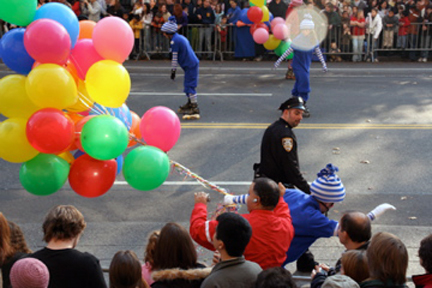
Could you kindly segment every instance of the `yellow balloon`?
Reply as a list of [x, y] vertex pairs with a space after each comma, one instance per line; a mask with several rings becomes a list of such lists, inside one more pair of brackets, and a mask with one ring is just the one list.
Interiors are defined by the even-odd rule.
[[259, 7], [264, 6], [266, 5], [266, 1], [264, 0], [250, 0], [249, 2], [251, 7], [253, 6], [257, 6]]
[[65, 68], [55, 64], [42, 64], [32, 69], [28, 76], [26, 83], [26, 90], [31, 100], [38, 106], [42, 108], [48, 107], [60, 109], [64, 109], [75, 104], [78, 100], [77, 87], [73, 77]]
[[77, 102], [73, 105], [65, 109], [71, 112], [81, 112], [85, 111], [89, 109], [93, 106], [94, 102], [89, 95], [86, 89], [85, 84], [83, 80], [79, 80], [77, 89], [78, 91], [78, 98]]
[[122, 106], [126, 100], [129, 94], [131, 86], [131, 82], [129, 74], [124, 66], [112, 60], [102, 60], [97, 62], [91, 66], [86, 75], [85, 82], [87, 90], [91, 98], [96, 102], [104, 106], [114, 108], [118, 108]]
[[29, 98], [25, 88], [26, 77], [22, 75], [14, 74], [16, 75], [9, 75], [5, 77], [0, 80], [0, 113], [9, 118], [14, 118], [14, 117], [27, 119], [35, 112], [40, 109]]
[[72, 164], [73, 163], [75, 159], [71, 152], [67, 151], [57, 155], [58, 156], [65, 160], [66, 161], [70, 164]]
[[273, 36], [275, 35], [270, 35], [269, 39], [263, 44], [264, 46], [267, 50], [272, 50], [276, 49], [279, 45], [281, 41], [281, 40]]
[[17, 163], [25, 162], [35, 157], [39, 152], [34, 148], [31, 145], [28, 141], [26, 135], [26, 126], [27, 120], [20, 118], [10, 118], [3, 122], [0, 126], [0, 154], [3, 159], [10, 162]]
[[267, 7], [267, 6], [264, 5], [260, 7], [262, 9], [263, 15], [261, 22], [265, 22], [269, 21], [270, 17], [269, 11]]

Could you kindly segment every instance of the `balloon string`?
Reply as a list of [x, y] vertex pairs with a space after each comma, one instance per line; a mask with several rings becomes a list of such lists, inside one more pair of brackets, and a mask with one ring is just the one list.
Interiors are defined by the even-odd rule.
[[220, 187], [209, 181], [205, 179], [193, 172], [189, 169], [177, 162], [172, 160], [170, 160], [170, 162], [175, 169], [181, 174], [183, 174], [191, 178], [196, 180], [202, 185], [205, 187], [218, 192], [224, 195], [230, 195], [230, 193], [225, 189]]

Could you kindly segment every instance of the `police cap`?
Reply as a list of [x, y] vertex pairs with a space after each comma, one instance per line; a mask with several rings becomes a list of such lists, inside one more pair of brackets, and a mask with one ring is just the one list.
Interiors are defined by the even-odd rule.
[[305, 110], [304, 102], [302, 98], [300, 97], [291, 97], [280, 105], [279, 110], [292, 109], [292, 108], [296, 109]]

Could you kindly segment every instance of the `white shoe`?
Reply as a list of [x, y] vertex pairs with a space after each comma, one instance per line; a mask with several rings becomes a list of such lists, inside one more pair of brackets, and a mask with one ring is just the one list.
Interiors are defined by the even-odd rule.
[[419, 58], [418, 61], [419, 62], [423, 62], [423, 58]]
[[380, 61], [376, 58], [375, 57], [374, 62], [378, 62]]
[[427, 62], [427, 58], [423, 58], [423, 62], [426, 63]]

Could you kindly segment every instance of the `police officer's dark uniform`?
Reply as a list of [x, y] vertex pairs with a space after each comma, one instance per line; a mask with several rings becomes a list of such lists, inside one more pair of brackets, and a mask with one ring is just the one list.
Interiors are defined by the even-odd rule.
[[[300, 172], [297, 150], [297, 142], [296, 137], [292, 130], [292, 127], [283, 119], [281, 118], [269, 126], [266, 130], [263, 137], [261, 145], [261, 164], [254, 164], [255, 177], [267, 177], [275, 181], [276, 183], [281, 182], [288, 188], [294, 188], [294, 186], [306, 193], [310, 195], [310, 189], [309, 185]], [[292, 97], [280, 105], [279, 110], [289, 109], [293, 108], [305, 110], [304, 103], [300, 97]]]

